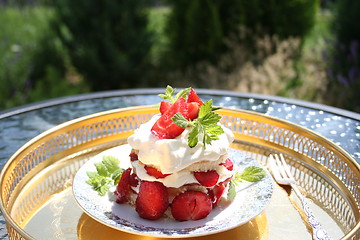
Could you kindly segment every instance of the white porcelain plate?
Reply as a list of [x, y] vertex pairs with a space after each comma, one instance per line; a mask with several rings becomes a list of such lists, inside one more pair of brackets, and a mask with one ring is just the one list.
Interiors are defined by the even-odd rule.
[[[73, 182], [73, 192], [76, 200], [83, 210], [90, 216], [101, 223], [119, 230], [136, 234], [157, 237], [190, 237], [206, 235], [220, 232], [234, 228], [247, 222], [257, 216], [262, 212], [269, 201], [273, 191], [272, 180], [268, 172], [266, 176], [261, 181], [254, 183], [241, 182], [236, 198], [231, 202], [224, 200], [216, 207], [212, 211], [206, 218], [200, 220], [194, 221], [179, 222], [168, 218], [163, 218], [155, 221], [147, 220], [140, 218], [134, 208], [127, 204], [118, 204], [110, 199], [108, 195], [104, 196], [99, 196], [97, 192], [91, 186], [86, 183], [87, 177], [86, 171], [96, 171], [93, 163], [102, 161], [102, 156], [106, 155], [110, 155], [118, 157], [121, 163], [121, 167], [126, 168], [129, 166], [129, 155], [131, 148], [127, 145], [122, 145], [105, 151], [94, 157], [84, 164], [77, 173]], [[229, 156], [238, 167], [240, 171], [248, 166], [261, 166], [258, 162], [246, 156], [238, 150], [229, 150]]]

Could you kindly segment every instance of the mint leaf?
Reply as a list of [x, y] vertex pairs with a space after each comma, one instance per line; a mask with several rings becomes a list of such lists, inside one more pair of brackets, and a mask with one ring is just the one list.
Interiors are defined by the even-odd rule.
[[199, 129], [200, 127], [197, 123], [196, 125], [192, 127], [189, 133], [188, 138], [188, 144], [190, 148], [191, 146], [191, 148], [196, 146], [198, 142]]
[[99, 176], [100, 175], [96, 172], [87, 172], [87, 176], [90, 178], [95, 178]]
[[244, 169], [242, 173], [236, 172], [233, 176], [229, 184], [229, 188], [227, 198], [228, 200], [232, 200], [235, 198], [236, 194], [236, 190], [235, 186], [238, 186], [240, 182], [244, 180], [250, 182], [257, 182], [264, 178], [266, 174], [265, 170], [263, 168], [255, 166], [249, 166]]
[[173, 121], [179, 126], [183, 128], [185, 128], [189, 125], [190, 121], [189, 121], [179, 112], [175, 114], [172, 118]]
[[246, 181], [251, 182], [256, 182], [261, 180], [266, 174], [265, 170], [263, 168], [255, 166], [250, 166], [246, 168], [245, 169], [240, 175], [240, 178]]
[[198, 118], [200, 119], [202, 118], [207, 114], [212, 111], [212, 100], [210, 100], [206, 102], [201, 105], [199, 111]]
[[220, 115], [214, 112], [208, 112], [206, 115], [201, 118], [199, 116], [199, 121], [200, 121], [202, 125], [208, 126], [213, 124], [217, 124], [220, 121], [221, 117]]
[[100, 196], [104, 196], [107, 192], [109, 189], [111, 184], [112, 184], [116, 185], [120, 179], [121, 175], [124, 170], [123, 169], [119, 167], [120, 162], [116, 157], [112, 156], [103, 156], [102, 161], [100, 162], [94, 163], [94, 164], [96, 168], [96, 172], [88, 172], [86, 173], [89, 178], [86, 182], [88, 184], [92, 186], [94, 190], [96, 190]]
[[182, 97], [186, 99], [191, 89], [192, 88], [187, 88], [180, 91], [174, 96], [175, 92], [175, 89], [168, 85], [166, 88], [165, 93], [166, 94], [158, 94], [159, 97], [163, 99], [169, 99], [171, 103], [175, 103], [178, 98]]
[[104, 162], [99, 162], [94, 164], [96, 168], [99, 175], [102, 176], [106, 177], [108, 176], [108, 172], [106, 166], [102, 163]]
[[183, 97], [185, 99], [187, 99], [187, 97], [191, 89], [192, 88], [187, 88], [182, 90], [177, 94], [176, 95], [173, 101], [175, 102], [178, 98]]
[[165, 93], [166, 94], [159, 94], [158, 96], [161, 98], [166, 99], [170, 99], [170, 101], [173, 97], [175, 91], [172, 87], [168, 85], [166, 88]]
[[225, 133], [224, 132], [221, 126], [214, 124], [215, 125], [205, 126], [204, 137], [204, 142], [208, 143], [206, 144], [211, 144], [211, 141], [219, 139], [218, 135], [223, 134], [221, 133]]
[[211, 144], [212, 141], [220, 138], [217, 136], [225, 132], [218, 123], [222, 117], [220, 115], [212, 111], [213, 109], [212, 104], [212, 100], [210, 100], [201, 105], [199, 110], [198, 117], [192, 121], [187, 120], [181, 113], [176, 113], [171, 119], [179, 126], [183, 128], [190, 127], [189, 131], [188, 140], [188, 145], [191, 147], [196, 147], [200, 137], [205, 149], [206, 144]]
[[235, 198], [237, 193], [236, 190], [235, 184], [231, 181], [230, 181], [227, 195], [227, 199], [230, 201], [233, 201]]
[[95, 190], [99, 192], [97, 193], [101, 196], [104, 196], [106, 194], [110, 187], [109, 184], [111, 182], [107, 179], [103, 178], [104, 179], [101, 179], [100, 184]]
[[111, 177], [114, 183], [114, 185], [117, 185], [119, 182], [122, 174], [124, 170], [125, 169], [120, 168], [118, 169], [113, 173]]
[[212, 107], [212, 111], [214, 111], [222, 109], [222, 107]]
[[89, 185], [93, 186], [94, 190], [98, 191], [98, 192], [100, 196], [104, 196], [109, 188], [109, 183], [112, 181], [102, 176], [98, 175], [99, 176], [95, 178], [91, 178], [86, 181]]
[[108, 173], [112, 173], [119, 169], [119, 166], [120, 162], [116, 157], [112, 156], [103, 156], [103, 158], [102, 162], [105, 166], [108, 172]]

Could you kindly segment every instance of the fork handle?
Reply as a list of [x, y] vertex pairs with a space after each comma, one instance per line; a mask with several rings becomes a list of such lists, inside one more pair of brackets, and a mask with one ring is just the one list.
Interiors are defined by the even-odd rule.
[[316, 240], [332, 240], [332, 239], [328, 234], [322, 227], [320, 223], [317, 219], [313, 214], [309, 206], [308, 200], [303, 196], [298, 188], [295, 184], [291, 184], [293, 189], [295, 193], [299, 198], [306, 214], [309, 222], [313, 229], [313, 238]]

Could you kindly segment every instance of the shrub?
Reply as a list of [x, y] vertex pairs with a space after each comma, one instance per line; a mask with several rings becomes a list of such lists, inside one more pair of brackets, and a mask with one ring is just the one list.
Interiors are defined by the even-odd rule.
[[[286, 87], [287, 82], [295, 77], [296, 73], [293, 67], [294, 61], [294, 56], [298, 55], [300, 42], [298, 38], [290, 38], [286, 40], [280, 40], [274, 36], [258, 36], [253, 32], [247, 31], [235, 36], [226, 42], [227, 46], [233, 50], [221, 55], [217, 64], [211, 64], [208, 62], [198, 62], [194, 67], [189, 67], [184, 71], [178, 71], [174, 72], [169, 76], [172, 81], [179, 86], [189, 86], [232, 90], [265, 94], [278, 95], [282, 93]], [[249, 49], [239, 42], [250, 34], [255, 40], [254, 44], [256, 49], [257, 54], [255, 54]], [[261, 60], [262, 64], [255, 64]]]
[[335, 8], [336, 17], [335, 17], [333, 26], [336, 37], [334, 41], [330, 42], [329, 46], [324, 56], [324, 60], [328, 63], [328, 70], [327, 70], [329, 81], [327, 87], [328, 99], [328, 103], [335, 106], [348, 109], [354, 111], [360, 112], [360, 31], [358, 25], [360, 18], [359, 12], [360, 10], [360, 1], [343, 0], [336, 3]]
[[80, 93], [88, 91], [87, 87], [83, 82], [70, 63], [68, 55], [59, 39], [55, 35], [50, 27], [49, 22], [54, 18], [54, 12], [51, 8], [40, 6], [35, 4], [20, 6], [12, 3], [0, 9], [0, 109], [13, 107], [31, 102], [67, 95]]
[[51, 98], [77, 94], [87, 92], [89, 91], [88, 87], [80, 75], [79, 75], [71, 64], [68, 53], [64, 47], [60, 39], [56, 35], [50, 27], [42, 36], [39, 40], [39, 46], [33, 54], [33, 63], [32, 70], [29, 76], [31, 80], [32, 85], [28, 95], [28, 101], [37, 101]]
[[64, 0], [55, 2], [58, 19], [55, 23], [54, 27], [68, 51], [72, 63], [78, 71], [91, 86], [93, 90], [100, 90], [122, 88], [136, 87], [140, 85], [142, 76], [146, 75], [145, 70], [148, 65], [148, 56], [151, 45], [151, 36], [147, 29], [147, 22], [146, 1], [136, 1], [126, 0], [122, 1], [104, 0], [95, 0], [91, 1], [85, 0]]
[[[204, 0], [194, 1], [176, 0], [170, 1], [172, 8], [172, 12], [169, 17], [167, 32], [169, 36], [169, 56], [166, 58], [173, 61], [175, 66], [185, 67], [190, 66], [200, 61], [208, 60], [213, 63], [217, 61], [220, 55], [225, 51], [229, 51], [224, 41], [232, 35], [236, 35], [240, 25], [252, 31], [260, 32], [263, 36], [268, 35], [276, 35], [280, 40], [292, 37], [298, 37], [302, 38], [307, 34], [314, 24], [316, 12], [319, 4], [319, 0], [289, 0], [285, 1], [279, 0], [264, 1], [256, 0], [251, 1], [245, 0], [216, 1]], [[244, 41], [245, 47], [255, 49], [254, 40], [250, 37]]]
[[169, 38], [169, 55], [165, 60], [166, 62], [171, 61], [175, 66], [180, 67], [191, 65], [202, 60], [206, 60], [215, 61], [217, 56], [222, 50], [223, 35], [221, 21], [218, 10], [217, 2], [209, 0], [185, 1], [187, 0], [176, 0], [169, 2], [171, 3], [172, 11], [169, 16], [166, 28], [166, 33]]
[[20, 8], [8, 6], [0, 8], [0, 108], [7, 108], [26, 103], [28, 102], [28, 95], [31, 90], [32, 82], [30, 75], [32, 73], [34, 61], [33, 56], [36, 50], [40, 47], [39, 40], [43, 32], [46, 32], [48, 27], [47, 20], [52, 17], [52, 12], [48, 9], [40, 7], [26, 7]]

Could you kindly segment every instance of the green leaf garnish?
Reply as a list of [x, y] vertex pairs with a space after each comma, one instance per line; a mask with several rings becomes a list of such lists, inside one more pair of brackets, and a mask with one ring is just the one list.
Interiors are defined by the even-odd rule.
[[227, 195], [227, 199], [231, 201], [233, 201], [235, 199], [237, 192], [236, 193], [236, 188], [235, 184], [231, 181], [230, 180], [229, 187]]
[[109, 173], [113, 173], [120, 168], [119, 167], [120, 162], [116, 157], [112, 156], [104, 156], [102, 162], [105, 166], [108, 172]]
[[[112, 181], [112, 180], [98, 174], [94, 172], [89, 172], [86, 174], [90, 177], [89, 178], [86, 182], [87, 183], [92, 186], [93, 186], [94, 190], [96, 190], [100, 196], [104, 196], [108, 190], [110, 186], [109, 185]], [[96, 174], [93, 174], [94, 173]]]
[[256, 182], [261, 180], [266, 174], [265, 170], [263, 168], [255, 166], [250, 166], [246, 168], [245, 169], [242, 173], [241, 173], [239, 177], [244, 180], [250, 182]]
[[180, 112], [179, 112], [175, 114], [172, 118], [173, 121], [179, 126], [183, 128], [186, 128], [190, 123], [190, 121], [185, 118]]
[[180, 91], [174, 96], [175, 92], [175, 89], [168, 85], [166, 88], [165, 93], [166, 94], [159, 94], [158, 96], [161, 98], [170, 100], [171, 103], [175, 103], [178, 98], [182, 97], [186, 99], [186, 98], [189, 93], [191, 88], [187, 88]]
[[202, 141], [205, 148], [207, 144], [211, 144], [211, 141], [218, 139], [218, 135], [224, 133], [222, 127], [217, 123], [221, 120], [221, 116], [213, 111], [212, 100], [209, 100], [200, 106], [198, 117], [192, 121], [186, 119], [181, 113], [177, 113], [173, 116], [172, 120], [179, 126], [183, 128], [190, 127], [188, 138], [188, 145], [191, 147], [195, 147], [199, 141]]
[[228, 194], [227, 195], [227, 199], [231, 201], [235, 199], [236, 193], [236, 186], [238, 186], [240, 182], [244, 180], [250, 182], [257, 182], [264, 178], [266, 174], [265, 170], [263, 168], [255, 166], [248, 166], [250, 167], [246, 167], [242, 173], [236, 172], [234, 176], [232, 178], [229, 184]]
[[124, 172], [124, 169], [120, 168], [116, 170], [111, 176], [112, 179], [114, 183], [114, 185], [117, 185], [119, 182], [123, 172]]
[[120, 179], [121, 175], [124, 170], [118, 166], [120, 162], [116, 157], [110, 156], [103, 156], [102, 161], [100, 162], [94, 163], [95, 166], [97, 171], [95, 172], [87, 172], [87, 176], [90, 178], [85, 182], [87, 183], [92, 186], [93, 186], [94, 190], [96, 190], [100, 196], [104, 196], [107, 192], [109, 189], [111, 184], [116, 185]]

